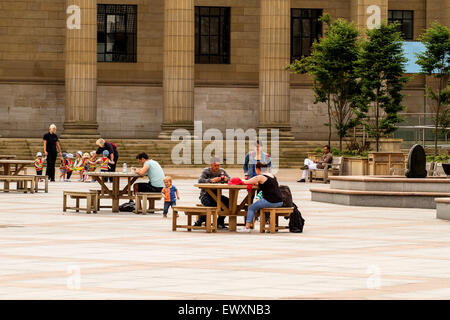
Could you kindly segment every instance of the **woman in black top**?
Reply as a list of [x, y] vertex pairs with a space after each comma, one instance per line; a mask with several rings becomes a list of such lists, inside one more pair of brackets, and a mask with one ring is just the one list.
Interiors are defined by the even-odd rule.
[[49, 132], [43, 136], [43, 144], [44, 154], [46, 158], [47, 164], [46, 174], [49, 178], [50, 181], [55, 181], [55, 165], [58, 152], [61, 153], [61, 150], [58, 137], [56, 134], [56, 125], [52, 124], [49, 127]]
[[[97, 156], [101, 156], [102, 155], [104, 150], [108, 150], [109, 152], [109, 157], [110, 159], [108, 172], [115, 172], [116, 170], [116, 166], [119, 156], [119, 154], [116, 147], [113, 143], [109, 142], [107, 142], [103, 139], [99, 138], [96, 142], [96, 146], [97, 144], [98, 148], [95, 155], [90, 160], [94, 161]], [[109, 181], [112, 182], [112, 178], [108, 180], [106, 177], [105, 181]]]
[[255, 169], [257, 176], [254, 177], [248, 180], [243, 180], [243, 184], [250, 184], [255, 185], [257, 184], [262, 192], [263, 197], [259, 200], [250, 205], [248, 211], [245, 228], [239, 229], [237, 231], [244, 232], [250, 232], [250, 228], [253, 221], [254, 216], [255, 212], [263, 208], [272, 208], [281, 207], [283, 203], [281, 192], [279, 188], [278, 182], [275, 176], [268, 172], [268, 164], [257, 163]]

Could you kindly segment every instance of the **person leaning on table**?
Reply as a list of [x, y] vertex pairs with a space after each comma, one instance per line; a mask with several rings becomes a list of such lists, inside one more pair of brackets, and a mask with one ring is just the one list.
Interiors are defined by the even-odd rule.
[[257, 163], [255, 167], [256, 176], [248, 180], [242, 180], [243, 184], [250, 185], [258, 185], [260, 191], [262, 191], [262, 198], [249, 206], [246, 221], [246, 226], [236, 230], [239, 232], [250, 232], [250, 228], [256, 211], [258, 211], [263, 208], [273, 208], [282, 207], [283, 203], [281, 192], [279, 188], [278, 182], [275, 176], [269, 172], [269, 164]]
[[[139, 164], [143, 165], [142, 169], [135, 168], [134, 171], [137, 174], [141, 176], [147, 175], [150, 181], [146, 183], [135, 183], [133, 187], [135, 194], [139, 192], [156, 192], [161, 193], [164, 187], [165, 187], [164, 180], [165, 175], [163, 170], [157, 161], [150, 159], [149, 161], [149, 156], [144, 152], [137, 155], [136, 159], [138, 159]], [[133, 202], [132, 200], [129, 202]]]
[[[230, 177], [224, 169], [220, 167], [220, 160], [216, 157], [212, 157], [210, 161], [210, 167], [204, 169], [197, 183], [224, 183], [229, 181]], [[217, 202], [209, 195], [205, 189], [201, 189], [200, 197], [199, 198], [201, 202], [204, 206], [211, 207], [217, 207]], [[225, 216], [218, 216], [218, 227], [225, 229]], [[201, 226], [203, 222], [206, 222], [206, 216], [202, 214], [196, 222], [195, 222], [194, 226]], [[229, 198], [222, 195], [221, 197], [221, 201], [224, 205], [228, 207], [229, 203]], [[218, 191], [210, 190], [213, 192], [217, 192]]]

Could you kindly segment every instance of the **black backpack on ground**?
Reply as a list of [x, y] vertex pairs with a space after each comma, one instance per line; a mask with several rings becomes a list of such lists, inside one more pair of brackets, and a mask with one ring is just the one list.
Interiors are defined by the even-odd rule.
[[119, 206], [119, 211], [124, 212], [133, 212], [135, 209], [135, 203], [133, 202], [127, 202]]
[[289, 219], [289, 228], [290, 232], [297, 233], [301, 233], [303, 230], [304, 225], [305, 221], [302, 216], [300, 211], [299, 211], [297, 206], [294, 202], [293, 204], [292, 194], [289, 187], [284, 185], [280, 185], [282, 186], [279, 186], [281, 193], [283, 201], [283, 207], [294, 207], [294, 209], [290, 216], [291, 217], [285, 217], [285, 219]]

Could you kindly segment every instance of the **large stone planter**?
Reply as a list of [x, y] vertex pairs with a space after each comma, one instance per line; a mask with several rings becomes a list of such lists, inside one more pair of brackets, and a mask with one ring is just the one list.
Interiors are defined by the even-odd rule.
[[354, 176], [361, 176], [368, 175], [368, 159], [359, 157], [344, 157], [343, 168], [343, 175]]

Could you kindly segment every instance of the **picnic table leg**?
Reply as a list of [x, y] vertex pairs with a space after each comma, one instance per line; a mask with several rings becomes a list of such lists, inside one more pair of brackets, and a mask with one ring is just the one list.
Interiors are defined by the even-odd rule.
[[[187, 219], [187, 224], [189, 227], [192, 226], [192, 215], [188, 214]], [[188, 231], [191, 232], [192, 230], [192, 228], [188, 228]]]
[[148, 207], [147, 204], [147, 200], [148, 202], [147, 196], [143, 196], [142, 199], [142, 214], [145, 215], [147, 214]]
[[178, 215], [176, 210], [173, 210], [172, 219], [172, 231], [176, 231], [177, 229], [177, 219]]
[[214, 228], [213, 232], [217, 232], [217, 227], [218, 221], [217, 223], [218, 217], [218, 213], [217, 209], [213, 211], [213, 228]]
[[259, 213], [260, 219], [260, 233], [265, 233], [266, 216], [264, 210], [265, 209], [260, 209]]
[[77, 207], [76, 212], [79, 212], [79, 206], [80, 200], [77, 196], [76, 201], [76, 209]]
[[86, 213], [89, 214], [91, 213], [91, 207], [92, 205], [91, 196], [90, 194], [86, 196]]
[[35, 183], [36, 183], [36, 187], [37, 189], [37, 184], [35, 181], [35, 179], [32, 179], [30, 182], [30, 191], [33, 195], [35, 192]]
[[275, 210], [270, 210], [270, 233], [276, 233], [276, 215]]
[[211, 210], [207, 210], [206, 217], [206, 231], [207, 233], [211, 233]]
[[[10, 164], [4, 164], [4, 175], [11, 175], [10, 169]], [[9, 192], [10, 184], [10, 182], [8, 181], [4, 181], [4, 189], [5, 191], [3, 192]]]
[[112, 212], [119, 212], [119, 177], [113, 177], [113, 186], [112, 195], [113, 193], [112, 202]]
[[67, 196], [64, 192], [63, 194], [63, 212], [66, 212], [67, 208]]
[[237, 202], [236, 204], [237, 198], [237, 194], [238, 190], [230, 189], [229, 194], [230, 195], [229, 202], [229, 213], [233, 215], [228, 216], [229, 222], [229, 231], [236, 231], [237, 227], [237, 220], [236, 211], [235, 213]]

